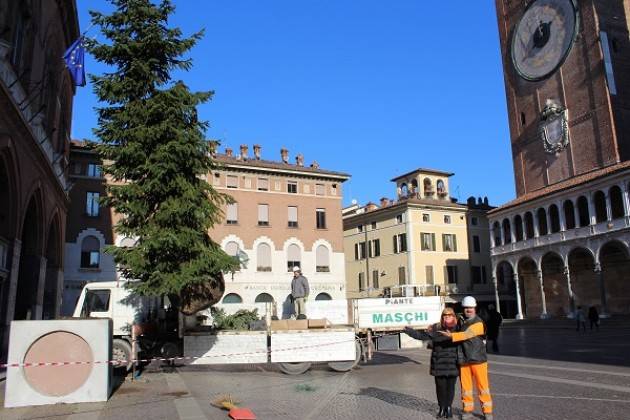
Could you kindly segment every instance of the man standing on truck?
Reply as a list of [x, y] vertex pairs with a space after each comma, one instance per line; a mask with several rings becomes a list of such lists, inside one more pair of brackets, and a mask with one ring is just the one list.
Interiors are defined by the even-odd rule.
[[306, 300], [309, 294], [309, 287], [308, 280], [302, 275], [300, 267], [294, 265], [293, 270], [293, 277], [291, 285], [291, 295], [294, 305], [295, 316], [298, 318], [303, 318], [306, 316], [305, 305]]
[[484, 340], [487, 333], [484, 322], [476, 313], [476, 298], [467, 295], [462, 301], [462, 305], [465, 319], [461, 327], [461, 332], [440, 331], [440, 333], [452, 338], [453, 343], [459, 343], [458, 354], [458, 361], [460, 368], [461, 395], [463, 406], [462, 420], [472, 420], [474, 407], [473, 388], [473, 382], [477, 385], [478, 395], [485, 420], [493, 420], [493, 408], [488, 377], [488, 368], [486, 348]]

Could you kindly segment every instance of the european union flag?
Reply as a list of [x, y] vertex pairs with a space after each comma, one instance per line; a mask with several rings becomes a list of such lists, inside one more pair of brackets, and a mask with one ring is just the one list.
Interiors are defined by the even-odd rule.
[[83, 37], [80, 37], [70, 46], [64, 54], [63, 58], [70, 73], [74, 81], [75, 86], [85, 86], [86, 82], [85, 78], [84, 63], [85, 48], [83, 44]]

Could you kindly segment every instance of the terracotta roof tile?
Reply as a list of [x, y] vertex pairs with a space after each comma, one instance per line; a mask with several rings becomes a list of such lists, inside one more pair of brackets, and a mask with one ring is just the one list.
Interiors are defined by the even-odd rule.
[[311, 173], [315, 175], [327, 175], [349, 179], [350, 175], [346, 173], [326, 170], [307, 166], [299, 166], [294, 164], [265, 160], [259, 160], [251, 158], [244, 160], [233, 157], [229, 157], [223, 154], [216, 154], [214, 158], [217, 162], [226, 165], [230, 165], [249, 166], [257, 168], [287, 170], [291, 171]]

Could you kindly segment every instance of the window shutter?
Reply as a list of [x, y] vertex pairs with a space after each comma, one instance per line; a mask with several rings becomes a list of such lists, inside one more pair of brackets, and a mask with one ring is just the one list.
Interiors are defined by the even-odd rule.
[[266, 268], [271, 266], [271, 247], [265, 243], [260, 243], [257, 248], [257, 266]]
[[269, 221], [268, 214], [268, 205], [264, 204], [259, 204], [258, 207], [258, 221], [261, 222], [267, 222]]
[[238, 219], [238, 207], [237, 203], [232, 203], [234, 204], [228, 204], [227, 209], [227, 220], [230, 221], [237, 221]]
[[232, 241], [226, 244], [225, 252], [229, 255], [232, 256], [237, 256], [239, 248], [238, 244], [236, 242]]
[[398, 253], [398, 239], [396, 235], [394, 236], [393, 237], [393, 251], [394, 253]]
[[325, 246], [321, 245], [319, 245], [316, 250], [316, 266], [321, 267], [328, 267], [329, 265], [329, 254], [328, 250]]
[[290, 244], [287, 250], [287, 257], [288, 261], [299, 261], [301, 260], [300, 255], [300, 248], [295, 244]]
[[297, 222], [298, 220], [297, 207], [293, 206], [289, 206], [288, 209], [288, 221], [291, 222]]
[[359, 244], [357, 243], [354, 244], [355, 260], [359, 260]]

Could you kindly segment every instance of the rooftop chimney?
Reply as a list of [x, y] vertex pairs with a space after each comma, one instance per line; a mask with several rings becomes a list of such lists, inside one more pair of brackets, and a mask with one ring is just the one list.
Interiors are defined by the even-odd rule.
[[230, 158], [233, 157], [233, 152], [232, 148], [228, 147], [226, 147], [225, 151], [225, 155]]
[[385, 207], [389, 206], [390, 202], [388, 198], [386, 197], [384, 197], [380, 199], [380, 205], [381, 207]]
[[281, 159], [284, 164], [288, 163], [288, 156], [289, 152], [288, 149], [284, 148], [282, 148], [280, 152], [281, 154]]
[[241, 159], [243, 160], [247, 160], [248, 156], [248, 145], [244, 144], [243, 144], [241, 145], [240, 146], [240, 151]]
[[313, 161], [311, 165], [309, 166], [314, 169], [319, 169], [319, 165], [317, 161]]
[[255, 144], [254, 146], [253, 144], [253, 150], [256, 161], [261, 159], [261, 146], [257, 144]]
[[302, 154], [298, 154], [296, 157], [296, 165], [299, 166], [304, 166], [304, 156]]
[[378, 207], [375, 203], [369, 202], [368, 202], [365, 207], [366, 207], [366, 211], [372, 211], [378, 209]]

